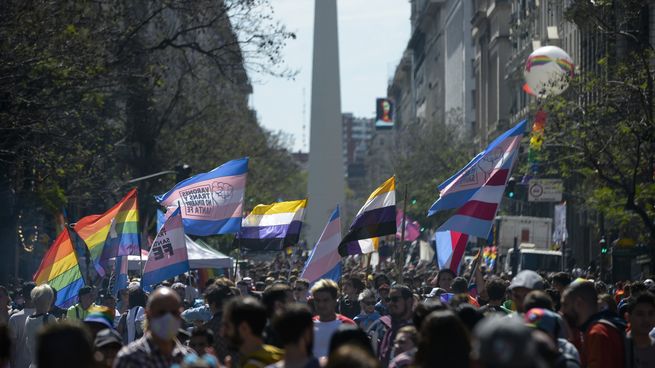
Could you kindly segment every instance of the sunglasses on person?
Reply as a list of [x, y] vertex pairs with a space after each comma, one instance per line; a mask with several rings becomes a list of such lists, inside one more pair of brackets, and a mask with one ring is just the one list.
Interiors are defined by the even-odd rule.
[[295, 287], [294, 290], [298, 292], [302, 292], [307, 290], [306, 289], [302, 287]]

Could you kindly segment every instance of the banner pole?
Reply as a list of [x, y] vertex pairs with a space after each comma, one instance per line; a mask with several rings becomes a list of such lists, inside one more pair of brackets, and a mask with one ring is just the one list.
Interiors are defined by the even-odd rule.
[[403, 215], [401, 225], [401, 237], [400, 246], [397, 250], [397, 261], [396, 259], [398, 270], [398, 275], [400, 278], [402, 268], [403, 254], [404, 247], [405, 243], [405, 238], [406, 218], [407, 200], [408, 188], [408, 184], [405, 184], [404, 188], [403, 203]]

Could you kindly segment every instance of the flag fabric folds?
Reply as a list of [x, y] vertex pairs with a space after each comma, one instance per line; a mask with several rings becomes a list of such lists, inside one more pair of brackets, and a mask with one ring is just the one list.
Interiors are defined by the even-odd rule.
[[441, 231], [435, 233], [436, 248], [438, 264], [439, 269], [449, 269], [457, 273], [463, 255], [465, 251], [468, 238], [467, 234], [451, 231]]
[[241, 231], [237, 235], [242, 248], [253, 250], [280, 250], [298, 243], [303, 221], [305, 209], [307, 205], [307, 199], [281, 202], [267, 205], [260, 204], [253, 209], [250, 214], [243, 219]]
[[84, 217], [77, 222], [74, 227], [75, 232], [82, 238], [88, 247], [91, 259], [96, 270], [101, 276], [105, 275], [109, 260], [117, 256], [132, 255], [138, 255], [139, 249], [140, 235], [138, 225], [139, 218], [137, 200], [137, 189], [132, 189], [123, 199], [102, 215], [92, 215]]
[[190, 267], [189, 263], [182, 217], [179, 206], [169, 217], [159, 231], [150, 249], [146, 263], [144, 267], [141, 285], [145, 288], [188, 271]]
[[118, 292], [123, 289], [126, 289], [128, 285], [128, 256], [118, 256], [115, 260], [115, 279], [114, 284], [112, 290], [112, 295], [118, 296]]
[[440, 185], [440, 197], [429, 210], [428, 217], [440, 211], [457, 208], [456, 213], [439, 227], [437, 231], [453, 231], [483, 238], [488, 236], [501, 200], [515, 160], [518, 154], [521, 139], [525, 131], [526, 121], [524, 120], [500, 136], [456, 174]]
[[339, 208], [338, 205], [333, 212], [329, 220], [306, 262], [305, 266], [300, 277], [306, 279], [313, 283], [320, 279], [330, 279], [338, 283], [341, 276], [341, 257], [338, 252], [338, 248], [341, 238], [341, 226]]
[[60, 308], [68, 308], [76, 303], [79, 289], [84, 285], [84, 280], [81, 273], [76, 253], [69, 232], [68, 228], [65, 227], [55, 240], [44, 256], [38, 269], [34, 275], [33, 279], [37, 285], [47, 283], [52, 287], [57, 290], [57, 297], [55, 301], [55, 305]]
[[177, 184], [168, 192], [154, 198], [163, 206], [169, 208], [181, 207], [185, 233], [192, 235], [205, 236], [219, 234], [238, 233], [241, 227], [242, 210], [248, 169], [248, 157], [228, 162], [206, 173], [202, 173], [187, 179]]
[[361, 245], [361, 240], [376, 238], [382, 236], [396, 234], [396, 222], [395, 177], [392, 177], [386, 181], [371, 194], [364, 205], [357, 214], [348, 232], [342, 240], [339, 246], [339, 255], [344, 256], [355, 254], [365, 254], [375, 251], [374, 241], [366, 242]]
[[[405, 234], [404, 240], [410, 242], [414, 241], [420, 237], [420, 230], [421, 226], [418, 222], [413, 220], [407, 216], [405, 216]], [[398, 208], [396, 216], [396, 225], [397, 227], [396, 236], [397, 240], [402, 238], [402, 229], [403, 211]]]

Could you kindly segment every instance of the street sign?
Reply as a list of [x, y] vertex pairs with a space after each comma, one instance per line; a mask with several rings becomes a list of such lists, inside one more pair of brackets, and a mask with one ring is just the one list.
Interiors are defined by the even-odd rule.
[[530, 179], [528, 186], [528, 201], [533, 202], [560, 202], [562, 199], [563, 183], [561, 179]]

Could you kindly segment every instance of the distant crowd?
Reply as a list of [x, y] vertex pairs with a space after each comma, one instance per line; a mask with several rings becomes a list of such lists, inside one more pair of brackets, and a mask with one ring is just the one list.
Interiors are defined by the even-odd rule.
[[195, 276], [183, 274], [146, 292], [136, 278], [115, 296], [106, 290], [85, 286], [78, 290], [76, 303], [67, 309], [54, 307], [57, 292], [48, 285], [17, 281], [0, 288], [0, 367], [24, 368], [73, 367], [289, 367], [479, 367], [483, 368], [508, 367], [655, 367], [655, 282], [651, 279], [621, 282], [610, 285], [584, 277], [575, 278], [565, 272], [546, 274], [525, 270], [512, 277], [487, 274], [478, 267], [462, 277], [447, 269], [433, 272], [405, 271], [399, 275], [390, 269], [379, 272], [347, 266], [338, 282], [326, 278], [312, 282], [299, 277], [299, 270], [269, 271], [261, 267], [244, 270], [244, 277], [235, 282], [225, 277], [208, 280], [199, 286]]

